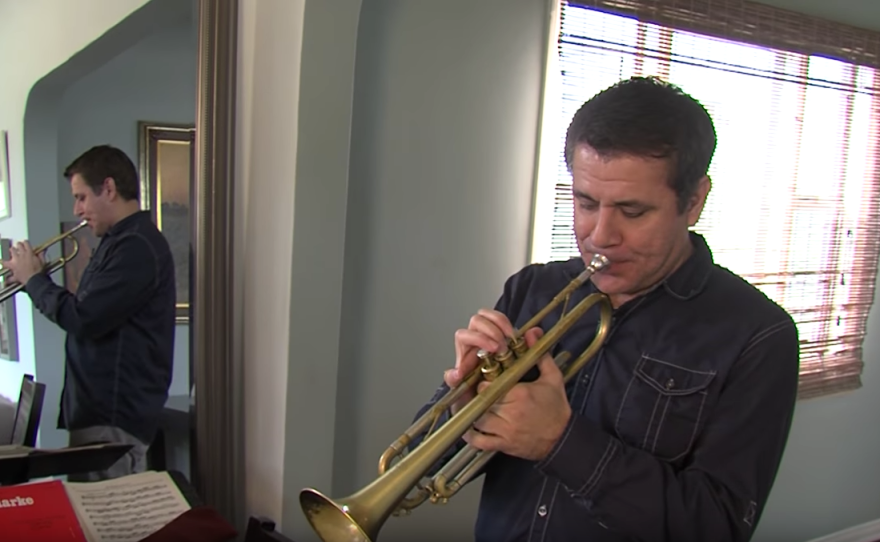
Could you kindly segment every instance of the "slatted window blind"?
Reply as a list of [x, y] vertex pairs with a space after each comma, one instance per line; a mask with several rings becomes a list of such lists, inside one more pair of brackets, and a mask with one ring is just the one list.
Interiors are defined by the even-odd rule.
[[[700, 222], [693, 228], [707, 238], [717, 263], [742, 276], [788, 310], [797, 322], [801, 340], [801, 398], [859, 388], [868, 312], [873, 302], [878, 260], [880, 184], [878, 176], [878, 73], [871, 51], [852, 49], [837, 57], [809, 53], [809, 35], [773, 30], [773, 18], [787, 28], [807, 17], [739, 1], [625, 1], [578, 3], [563, 1], [560, 6], [557, 49], [551, 61], [547, 88], [532, 253], [532, 261], [564, 260], [579, 254], [572, 232], [573, 207], [570, 178], [563, 157], [565, 128], [579, 106], [588, 98], [617, 81], [633, 75], [657, 75], [680, 86], [706, 106], [715, 121], [719, 144], [710, 170], [713, 186]], [[742, 27], [753, 14], [750, 9], [769, 11], [772, 20], [762, 22], [766, 40], [786, 48], [763, 46], [760, 32], [751, 32], [747, 40], [718, 37]], [[845, 33], [855, 30], [835, 27], [834, 31]]]

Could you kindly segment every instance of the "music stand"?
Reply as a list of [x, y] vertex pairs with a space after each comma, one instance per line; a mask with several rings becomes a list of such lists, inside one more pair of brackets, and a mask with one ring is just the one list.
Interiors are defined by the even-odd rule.
[[36, 447], [36, 443], [46, 386], [41, 383], [35, 382], [32, 375], [24, 375], [22, 382], [13, 428], [11, 445], [18, 446]]
[[244, 542], [294, 542], [293, 540], [280, 533], [275, 530], [275, 523], [270, 519], [260, 516], [250, 516], [245, 535]]

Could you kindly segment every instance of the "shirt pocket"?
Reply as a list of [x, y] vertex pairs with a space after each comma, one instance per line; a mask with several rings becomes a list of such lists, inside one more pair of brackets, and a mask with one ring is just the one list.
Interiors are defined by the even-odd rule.
[[656, 359], [643, 354], [633, 371], [621, 400], [615, 423], [615, 430], [619, 438], [628, 444], [649, 452], [661, 459], [672, 461], [679, 459], [690, 451], [702, 421], [710, 385], [715, 376], [715, 371], [699, 371]]

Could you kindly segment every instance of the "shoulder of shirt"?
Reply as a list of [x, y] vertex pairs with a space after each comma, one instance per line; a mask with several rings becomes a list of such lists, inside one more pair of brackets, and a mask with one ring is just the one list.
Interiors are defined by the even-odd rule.
[[518, 289], [532, 285], [551, 288], [560, 288], [566, 284], [585, 268], [584, 263], [580, 258], [570, 258], [572, 259], [537, 263], [532, 263], [525, 266], [508, 278], [506, 285], [510, 288]]
[[776, 325], [786, 322], [794, 326], [794, 320], [786, 310], [763, 291], [740, 276], [726, 268], [714, 263], [714, 267], [708, 287], [714, 291], [713, 298], [718, 297], [722, 299], [713, 299], [713, 303], [718, 303], [729, 308], [735, 306], [754, 315], [755, 319], [771, 325]]
[[170, 250], [167, 240], [163, 234], [154, 225], [146, 226], [140, 224], [135, 227], [120, 232], [113, 240], [113, 245], [117, 246], [121, 245], [129, 247], [125, 250], [133, 250], [145, 256], [159, 257], [160, 254]]
[[566, 260], [532, 263], [524, 266], [511, 277], [545, 278], [548, 277], [573, 277], [585, 268], [582, 259], [576, 257]]

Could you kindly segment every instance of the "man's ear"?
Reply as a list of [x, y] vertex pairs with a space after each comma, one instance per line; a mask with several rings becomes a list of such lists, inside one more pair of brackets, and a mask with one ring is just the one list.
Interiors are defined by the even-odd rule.
[[688, 227], [692, 227], [698, 222], [706, 201], [708, 195], [711, 189], [711, 179], [707, 174], [698, 181], [696, 190], [690, 201], [687, 211]]
[[115, 200], [118, 194], [116, 186], [115, 181], [116, 180], [111, 177], [104, 178], [102, 190], [111, 201]]

